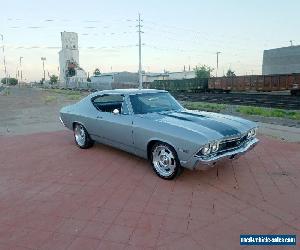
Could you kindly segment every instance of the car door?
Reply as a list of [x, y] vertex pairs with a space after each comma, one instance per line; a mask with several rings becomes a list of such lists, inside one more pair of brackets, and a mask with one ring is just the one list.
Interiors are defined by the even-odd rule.
[[[132, 151], [131, 148], [133, 147], [132, 126], [132, 115], [128, 111], [127, 105], [124, 99], [124, 95], [111, 94], [108, 94], [97, 97], [94, 101], [98, 103], [93, 105], [98, 105], [98, 111], [94, 119], [94, 124], [93, 129], [95, 134], [99, 137], [101, 141], [105, 143], [128, 151]], [[119, 113], [113, 113], [113, 111], [118, 104], [121, 103]]]

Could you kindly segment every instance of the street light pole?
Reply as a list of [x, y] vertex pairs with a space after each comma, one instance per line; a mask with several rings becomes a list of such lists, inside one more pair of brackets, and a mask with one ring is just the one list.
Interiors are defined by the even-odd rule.
[[25, 57], [21, 56], [20, 57], [20, 64], [21, 78], [21, 82], [23, 79], [22, 66], [22, 59]]
[[45, 70], [44, 63], [46, 59], [46, 57], [41, 57], [43, 69], [43, 77], [42, 81], [44, 82], [45, 80]]
[[2, 48], [3, 56], [3, 60], [4, 72], [6, 86], [8, 83], [7, 73], [6, 62], [5, 55], [4, 42], [4, 38], [3, 34], [0, 34], [2, 42]]
[[[23, 57], [21, 55], [19, 59], [20, 73], [20, 78], [21, 82], [23, 78], [22, 65], [22, 61]], [[19, 83], [19, 88], [20, 86], [20, 81]]]
[[217, 65], [216, 74], [216, 78], [218, 76], [218, 72], [219, 62], [219, 54], [222, 52], [216, 52], [217, 58]]

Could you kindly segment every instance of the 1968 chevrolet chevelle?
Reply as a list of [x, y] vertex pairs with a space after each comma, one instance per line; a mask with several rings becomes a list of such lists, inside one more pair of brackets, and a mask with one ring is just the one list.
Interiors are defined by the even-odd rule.
[[215, 113], [199, 111], [191, 111], [184, 108], [166, 91], [162, 90], [140, 89], [103, 90], [91, 94], [75, 104], [62, 108], [60, 112], [60, 119], [64, 126], [74, 131], [75, 142], [81, 148], [85, 149], [91, 147], [95, 141], [109, 145], [150, 160], [154, 170], [159, 177], [166, 179], [172, 179], [178, 175], [183, 168], [194, 169], [212, 166], [221, 159], [226, 158], [233, 159], [254, 147], [258, 142], [256, 135], [256, 124], [250, 121], [241, 118]]

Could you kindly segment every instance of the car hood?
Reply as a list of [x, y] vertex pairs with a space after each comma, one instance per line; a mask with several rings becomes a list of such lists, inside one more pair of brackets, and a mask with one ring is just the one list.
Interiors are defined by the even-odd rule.
[[245, 133], [250, 129], [256, 127], [255, 123], [242, 118], [232, 116], [209, 112], [199, 111], [184, 110], [180, 111], [165, 112], [157, 113], [151, 113], [144, 115], [144, 117], [159, 122], [182, 128], [188, 130], [198, 133], [208, 138], [212, 139], [216, 139], [239, 136]]

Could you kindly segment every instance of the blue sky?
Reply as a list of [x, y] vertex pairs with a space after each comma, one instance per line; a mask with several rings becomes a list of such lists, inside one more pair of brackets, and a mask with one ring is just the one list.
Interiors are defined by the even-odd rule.
[[[134, 1], [127, 1], [113, 0], [109, 1], [95, 0], [76, 1], [38, 0], [17, 1], [13, 0], [1, 0], [0, 33], [4, 35], [5, 48], [9, 74], [14, 76], [17, 69], [19, 57], [23, 56], [23, 69], [26, 80], [39, 80], [42, 75], [41, 57], [47, 57], [46, 67], [50, 74], [58, 74], [58, 53], [60, 45], [60, 31], [73, 31], [79, 34], [80, 64], [85, 70], [91, 72], [98, 66], [102, 72], [126, 70], [137, 71], [138, 65], [138, 39], [135, 20], [140, 11], [143, 21], [143, 37], [143, 70], [157, 72], [165, 70], [178, 71], [182, 70], [184, 65], [193, 67], [200, 64], [205, 64], [216, 68], [216, 52], [221, 51], [219, 59], [219, 75], [230, 67], [239, 74], [261, 73], [262, 54], [264, 49], [288, 46], [293, 39], [295, 45], [300, 43], [300, 35], [299, 31], [300, 21], [299, 15], [300, 1], [295, 0], [285, 1], [241, 1], [233, 0], [223, 1], [219, 0], [205, 1], [196, 0], [178, 1]], [[1, 64], [0, 78], [3, 76], [3, 65]], [[4, 56], [0, 53], [1, 63]]]

